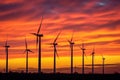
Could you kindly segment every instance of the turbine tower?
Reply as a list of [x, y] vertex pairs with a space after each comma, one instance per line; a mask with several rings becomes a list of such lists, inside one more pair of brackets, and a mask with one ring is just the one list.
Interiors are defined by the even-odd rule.
[[102, 74], [104, 74], [104, 70], [105, 66], [104, 67], [105, 63], [105, 59], [102, 55]]
[[57, 36], [52, 44], [53, 44], [54, 50], [54, 62], [53, 73], [56, 73], [56, 54], [58, 56], [57, 52], [57, 48], [55, 47], [59, 44], [56, 42], [61, 32], [57, 35]]
[[26, 73], [28, 73], [28, 56], [29, 52], [30, 52], [34, 53], [29, 49], [28, 50], [28, 46], [26, 38], [25, 39], [25, 46], [26, 48], [24, 52], [26, 52]]
[[85, 50], [86, 50], [84, 46], [84, 43], [82, 43], [82, 48], [81, 46], [82, 54], [82, 74], [84, 74], [84, 62]]
[[92, 74], [94, 74], [94, 60], [95, 50], [94, 47], [91, 55], [92, 55]]
[[9, 47], [8, 43], [6, 39], [5, 45], [4, 48], [5, 46], [6, 58], [6, 73], [8, 73], [8, 50], [10, 46]]
[[69, 39], [68, 41], [70, 45], [71, 53], [71, 74], [73, 74], [73, 48], [74, 44], [73, 39], [73, 34], [70, 41]]
[[30, 33], [36, 36], [36, 48], [38, 45], [38, 73], [41, 73], [41, 39], [43, 36], [44, 35], [40, 33], [40, 30], [42, 25], [43, 17], [42, 17], [40, 25], [38, 29], [37, 33]]

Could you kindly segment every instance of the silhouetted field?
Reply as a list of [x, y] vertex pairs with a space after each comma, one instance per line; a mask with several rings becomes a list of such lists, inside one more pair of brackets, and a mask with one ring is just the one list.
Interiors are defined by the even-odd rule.
[[80, 74], [60, 74], [62, 73], [53, 74], [49, 73], [48, 75], [48, 73], [44, 74], [30, 73], [29, 74], [23, 73], [10, 73], [6, 74], [4, 73], [0, 73], [0, 80], [120, 80], [120, 74], [104, 74], [106, 75], [100, 74], [93, 74], [95, 75], [89, 74], [82, 75]]

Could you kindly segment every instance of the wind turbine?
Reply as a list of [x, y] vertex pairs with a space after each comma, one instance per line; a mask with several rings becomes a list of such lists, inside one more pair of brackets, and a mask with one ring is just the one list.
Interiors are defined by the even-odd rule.
[[8, 73], [8, 50], [10, 46], [9, 47], [8, 43], [6, 39], [5, 45], [4, 48], [5, 46], [6, 58], [6, 73]]
[[43, 36], [44, 35], [40, 33], [40, 30], [42, 25], [43, 17], [42, 17], [40, 25], [38, 29], [37, 33], [30, 33], [36, 36], [36, 46], [38, 46], [38, 73], [41, 73], [41, 39]]
[[59, 44], [56, 42], [58, 38], [61, 33], [62, 32], [58, 33], [58, 35], [57, 36], [52, 44], [54, 47], [54, 62], [53, 73], [56, 73], [56, 54], [58, 56], [57, 52], [57, 48], [55, 47]]
[[70, 45], [71, 53], [71, 74], [73, 74], [73, 48], [74, 44], [73, 39], [73, 34], [70, 41], [69, 39], [68, 41]]
[[28, 50], [28, 46], [26, 38], [25, 39], [25, 46], [26, 48], [24, 52], [26, 52], [26, 73], [28, 73], [28, 53], [30, 52], [34, 53], [29, 49]]
[[95, 50], [94, 47], [91, 55], [92, 55], [92, 74], [94, 74], [94, 60]]
[[82, 54], [82, 74], [84, 74], [84, 62], [85, 50], [86, 50], [84, 46], [84, 43], [82, 43], [82, 48], [81, 46]]
[[104, 58], [102, 54], [102, 74], [104, 74], [104, 70], [105, 66], [104, 67], [105, 63], [105, 56]]

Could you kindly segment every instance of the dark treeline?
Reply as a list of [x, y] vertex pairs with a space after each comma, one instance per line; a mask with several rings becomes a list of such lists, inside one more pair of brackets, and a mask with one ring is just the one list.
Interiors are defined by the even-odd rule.
[[52, 73], [47, 74], [43, 74], [31, 73], [28, 74], [24, 73], [3, 73], [1, 74], [0, 72], [0, 80], [120, 80], [120, 74], [103, 74], [105, 75], [101, 74], [83, 74], [85, 75], [79, 74], [63, 74], [59, 73], [53, 74], [54, 73], [50, 74]]

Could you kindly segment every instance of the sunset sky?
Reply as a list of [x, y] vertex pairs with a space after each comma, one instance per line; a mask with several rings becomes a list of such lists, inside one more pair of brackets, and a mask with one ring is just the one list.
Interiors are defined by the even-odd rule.
[[[85, 64], [90, 65], [91, 63], [91, 55], [94, 45], [95, 47], [95, 64], [101, 64], [102, 62], [102, 55], [106, 58], [105, 62], [106, 66], [106, 73], [109, 73], [120, 72], [120, 0], [0, 0], [0, 72], [4, 72], [5, 68], [5, 48], [3, 47], [5, 44], [5, 42], [8, 38], [8, 44], [10, 45], [9, 52], [9, 70], [16, 71], [23, 69], [24, 71], [25, 67], [25, 52], [24, 54], [25, 47], [25, 43], [24, 41], [26, 36], [28, 43], [28, 47], [35, 53], [30, 53], [29, 56], [29, 68], [32, 70], [33, 69], [37, 70], [37, 56], [38, 54], [36, 50], [35, 38], [36, 37], [30, 34], [31, 33], [37, 32], [41, 19], [41, 16], [43, 16], [43, 22], [41, 30], [41, 33], [45, 36], [43, 37], [42, 38], [42, 69], [52, 69], [53, 67], [53, 46], [48, 44], [53, 42], [59, 32], [62, 31], [57, 41], [58, 42], [58, 46], [57, 46], [59, 58], [57, 58], [57, 68], [69, 68], [70, 66], [70, 49], [69, 44], [66, 40], [71, 39], [72, 34], [74, 33], [73, 38], [74, 43], [75, 41], [74, 50], [74, 66], [79, 67], [80, 69], [78, 72], [81, 72], [81, 56], [82, 53], [80, 47], [81, 47], [81, 43], [84, 42], [85, 43], [86, 53], [87, 58], [85, 58]], [[96, 69], [96, 73], [101, 73], [100, 68], [101, 70], [101, 66], [97, 66]], [[87, 66], [86, 66], [87, 72], [91, 72], [91, 66]]]

